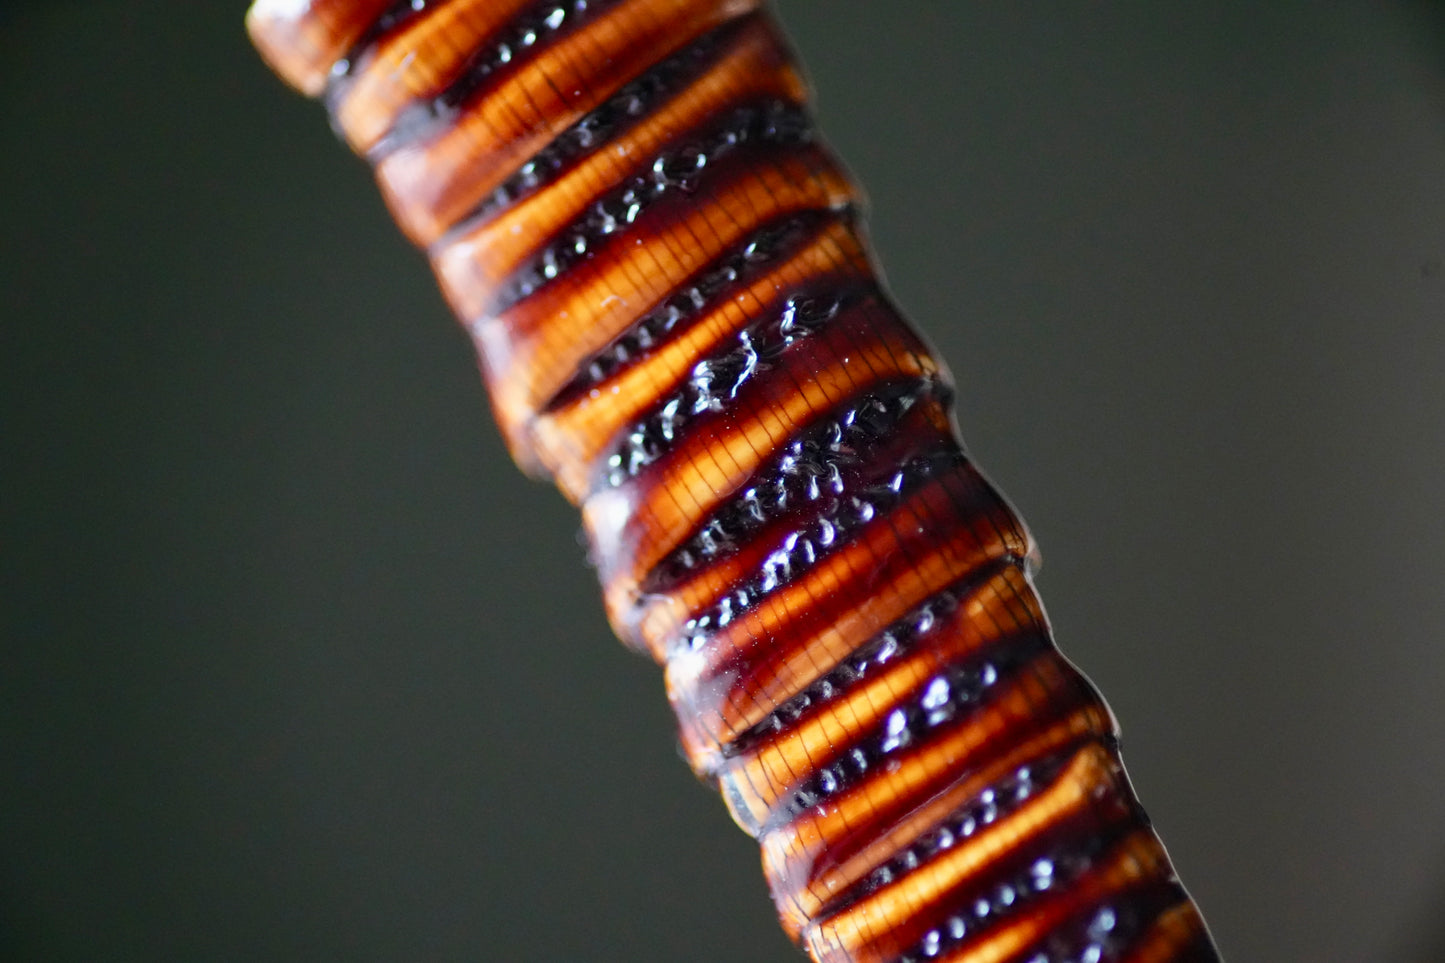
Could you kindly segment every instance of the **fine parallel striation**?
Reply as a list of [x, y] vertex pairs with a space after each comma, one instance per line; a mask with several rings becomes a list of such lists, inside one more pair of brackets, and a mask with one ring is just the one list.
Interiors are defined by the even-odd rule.
[[761, 0], [257, 0], [247, 21], [260, 51], [285, 80], [325, 102], [338, 133], [372, 165], [400, 226], [428, 255], [448, 300], [478, 345], [499, 424], [520, 464], [555, 481], [582, 510], [609, 617], [620, 637], [662, 663], [688, 760], [762, 846], [764, 868], [785, 930], [819, 963], [1217, 961], [1217, 953], [1123, 775], [1113, 721], [1096, 691], [1058, 652], [1029, 575], [1035, 549], [1021, 521], [966, 456], [953, 426], [949, 377], [879, 285], [857, 218], [859, 193], [813, 131], [805, 85]]
[[595, 200], [580, 217], [567, 225], [524, 262], [499, 287], [489, 310], [499, 313], [508, 310], [591, 255], [611, 238], [627, 235], [651, 206], [669, 196], [694, 194], [717, 164], [748, 148], [783, 147], [807, 142], [812, 134], [805, 115], [793, 105], [777, 101], [735, 108], [689, 142], [660, 153], [647, 169]]

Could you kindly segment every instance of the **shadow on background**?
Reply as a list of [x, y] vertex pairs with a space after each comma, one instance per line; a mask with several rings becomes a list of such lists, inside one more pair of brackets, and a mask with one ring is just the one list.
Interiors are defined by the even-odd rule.
[[1385, 957], [1392, 963], [1420, 963], [1424, 961], [1445, 960], [1445, 865], [1437, 867], [1437, 875], [1431, 888], [1435, 897], [1424, 904], [1423, 911], [1407, 926], [1402, 928], [1394, 944], [1395, 949]]
[[1445, 86], [1445, 5], [1436, 0], [1410, 0], [1407, 6], [1411, 15], [1419, 17], [1422, 23], [1419, 35], [1422, 41], [1430, 46], [1434, 54], [1434, 63], [1439, 72], [1436, 76], [1437, 81]]

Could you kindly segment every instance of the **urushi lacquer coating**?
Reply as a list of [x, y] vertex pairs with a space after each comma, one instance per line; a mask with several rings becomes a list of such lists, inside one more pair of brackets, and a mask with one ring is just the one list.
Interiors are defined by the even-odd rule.
[[818, 961], [1211, 961], [1217, 954], [1121, 770], [1112, 717], [1092, 687], [1057, 651], [1029, 578], [1031, 539], [1013, 511], [967, 459], [952, 423], [949, 376], [878, 284], [858, 222], [858, 192], [812, 130], [805, 86], [772, 19], [752, 0], [257, 0], [248, 25], [265, 58], [294, 86], [324, 99], [338, 133], [371, 163], [398, 223], [428, 254], [448, 299], [479, 347], [497, 418], [517, 459], [581, 506], [613, 627], [663, 665], [690, 764], [720, 790], [737, 823], [760, 840], [767, 878], [785, 929]]

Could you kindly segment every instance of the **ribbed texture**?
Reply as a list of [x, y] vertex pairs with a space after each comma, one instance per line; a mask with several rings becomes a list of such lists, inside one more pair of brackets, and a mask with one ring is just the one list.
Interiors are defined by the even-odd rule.
[[785, 928], [816, 960], [1074, 963], [1216, 960], [1217, 954], [1132, 793], [1117, 756], [1114, 722], [1094, 689], [1057, 651], [1028, 574], [1033, 548], [1022, 522], [967, 459], [953, 429], [948, 375], [881, 290], [856, 221], [857, 191], [812, 131], [805, 87], [773, 22], [754, 0], [440, 0], [397, 3], [258, 0], [248, 21], [259, 48], [287, 81], [325, 100], [338, 133], [371, 163], [402, 229], [427, 250], [447, 298], [479, 345], [498, 421], [520, 463], [552, 478], [582, 510], [611, 621], [620, 637], [662, 663], [689, 761], [722, 795], [738, 824], [760, 839], [768, 881]]

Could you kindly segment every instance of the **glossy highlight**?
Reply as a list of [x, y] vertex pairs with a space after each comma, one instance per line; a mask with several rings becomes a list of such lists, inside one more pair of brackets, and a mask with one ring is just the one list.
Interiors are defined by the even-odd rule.
[[949, 376], [879, 285], [858, 222], [859, 194], [812, 128], [805, 86], [774, 21], [756, 0], [257, 0], [247, 23], [267, 62], [297, 88], [324, 99], [338, 133], [371, 164], [399, 225], [428, 255], [451, 305], [478, 345], [498, 421], [517, 460], [581, 507], [611, 622], [621, 638], [662, 664], [688, 758], [762, 847], [764, 868], [785, 930], [818, 962], [965, 961], [1184, 963], [1219, 958], [1124, 777], [1112, 717], [1091, 685], [1058, 653], [1029, 576], [1033, 545], [1021, 521], [965, 455], [953, 423]]

